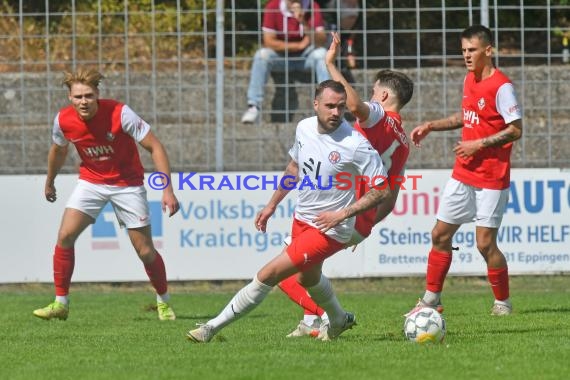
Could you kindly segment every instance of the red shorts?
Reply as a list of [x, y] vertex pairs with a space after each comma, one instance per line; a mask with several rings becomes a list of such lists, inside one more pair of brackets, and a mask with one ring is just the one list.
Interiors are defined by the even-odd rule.
[[298, 220], [294, 219], [292, 227], [292, 231], [291, 235], [292, 239], [291, 243], [287, 248], [287, 253], [295, 266], [301, 271], [307, 270], [309, 268], [324, 261], [324, 260], [340, 250], [345, 248], [345, 244], [337, 241], [322, 233], [316, 228]]

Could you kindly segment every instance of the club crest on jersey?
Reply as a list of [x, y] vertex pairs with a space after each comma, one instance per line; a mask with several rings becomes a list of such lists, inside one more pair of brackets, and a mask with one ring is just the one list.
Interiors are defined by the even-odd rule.
[[341, 157], [340, 153], [337, 151], [334, 151], [330, 152], [328, 157], [329, 161], [333, 164], [337, 164], [340, 161]]
[[111, 132], [107, 132], [106, 137], [106, 138], [108, 141], [112, 141], [116, 138], [115, 137]]
[[484, 98], [480, 98], [478, 101], [478, 106], [479, 110], [482, 110], [485, 106], [485, 102]]

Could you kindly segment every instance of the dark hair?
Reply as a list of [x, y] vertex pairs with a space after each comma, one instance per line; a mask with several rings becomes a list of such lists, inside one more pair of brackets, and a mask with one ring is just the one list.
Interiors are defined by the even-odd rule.
[[482, 41], [485, 45], [492, 45], [492, 33], [490, 29], [482, 25], [472, 25], [464, 30], [461, 34], [461, 39], [470, 39], [475, 37]]
[[406, 74], [399, 72], [386, 69], [385, 70], [381, 70], [376, 74], [375, 81], [379, 81], [379, 84], [392, 90], [397, 98], [400, 108], [404, 107], [411, 99], [413, 94], [413, 88], [414, 86], [412, 81]]
[[335, 92], [341, 94], [346, 94], [346, 91], [344, 85], [340, 82], [330, 79], [322, 82], [318, 84], [315, 90], [315, 99], [319, 98], [320, 96], [326, 88], [329, 88]]

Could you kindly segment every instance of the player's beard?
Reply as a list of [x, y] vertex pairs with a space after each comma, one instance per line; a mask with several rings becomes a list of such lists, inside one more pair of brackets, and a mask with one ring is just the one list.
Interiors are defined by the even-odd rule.
[[330, 118], [328, 119], [323, 119], [318, 116], [317, 117], [317, 118], [319, 126], [319, 130], [323, 133], [331, 133], [335, 131], [341, 125], [342, 121], [342, 117], [337, 118], [339, 119], [334, 119], [334, 120]]

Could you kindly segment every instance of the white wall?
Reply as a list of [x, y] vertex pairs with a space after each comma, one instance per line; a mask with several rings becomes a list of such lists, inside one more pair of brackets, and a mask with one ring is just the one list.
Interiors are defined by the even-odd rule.
[[[152, 218], [156, 244], [164, 258], [170, 280], [223, 279], [250, 279], [259, 268], [280, 251], [282, 238], [288, 234], [294, 206], [294, 193], [290, 194], [269, 224], [267, 235], [257, 233], [253, 226], [254, 215], [273, 193], [272, 184], [265, 190], [246, 190], [245, 187], [262, 186], [262, 181], [251, 177], [245, 186], [243, 182], [246, 175], [277, 177], [282, 173], [232, 173], [201, 173], [189, 178], [189, 182], [180, 184], [178, 173], [172, 178], [176, 189], [181, 184], [183, 190], [175, 190], [181, 204], [181, 211], [171, 218], [154, 211]], [[570, 272], [570, 172], [553, 169], [515, 169], [512, 173], [512, 183], [509, 203], [499, 234], [499, 246], [506, 254], [512, 274]], [[394, 213], [376, 227], [370, 237], [352, 253], [349, 249], [339, 253], [325, 263], [325, 272], [332, 277], [424, 275], [430, 242], [430, 233], [435, 221], [435, 212], [442, 188], [451, 173], [447, 170], [410, 170], [406, 175], [421, 175], [415, 190], [408, 188], [401, 192]], [[54, 204], [47, 203], [43, 195], [45, 176], [0, 176], [0, 230], [2, 245], [0, 252], [0, 282], [52, 282], [52, 252], [65, 203], [76, 182], [75, 175], [63, 175], [57, 177], [58, 201]], [[119, 230], [113, 211], [109, 209], [101, 214], [95, 225], [89, 227], [77, 241], [74, 281], [147, 281], [146, 274], [132, 247], [124, 230]], [[476, 248], [473, 224], [467, 224], [458, 231], [454, 245], [458, 246], [450, 272], [455, 275], [486, 274], [485, 265]], [[200, 190], [199, 176], [212, 179], [214, 186], [224, 185], [221, 190]], [[148, 197], [152, 207], [159, 207], [162, 192], [150, 189], [147, 183]], [[235, 188], [240, 181], [242, 190], [230, 190], [229, 182]], [[190, 190], [190, 183], [199, 190]]]

